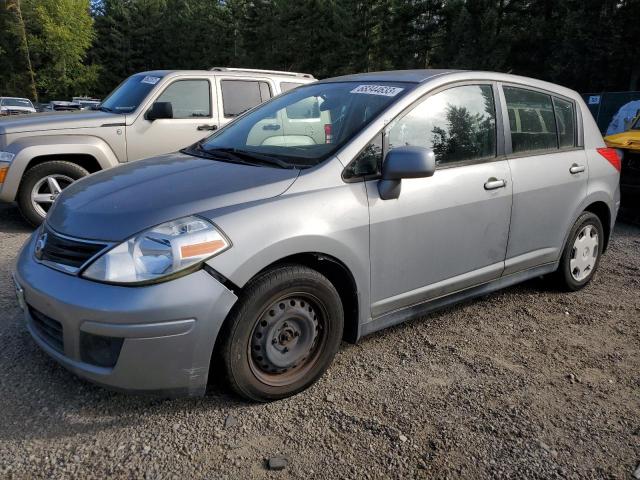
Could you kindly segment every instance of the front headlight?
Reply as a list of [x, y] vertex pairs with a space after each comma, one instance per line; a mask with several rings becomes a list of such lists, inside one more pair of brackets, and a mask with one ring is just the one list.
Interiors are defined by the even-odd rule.
[[0, 162], [5, 162], [10, 163], [13, 159], [15, 156], [15, 154], [8, 152], [0, 151]]
[[151, 282], [192, 268], [209, 258], [229, 248], [231, 243], [212, 223], [200, 217], [190, 216], [162, 224], [136, 235], [108, 251], [96, 260], [84, 271], [83, 276], [89, 279], [113, 283]]

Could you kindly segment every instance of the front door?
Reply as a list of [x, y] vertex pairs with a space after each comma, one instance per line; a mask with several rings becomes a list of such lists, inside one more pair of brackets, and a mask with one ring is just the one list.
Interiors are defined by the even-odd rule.
[[218, 127], [217, 115], [212, 107], [213, 89], [213, 83], [205, 78], [176, 79], [168, 85], [154, 101], [159, 102], [171, 102], [173, 111], [173, 118], [150, 121], [140, 115], [132, 125], [128, 127], [126, 132], [128, 161], [174, 152], [186, 147], [210, 135]]
[[431, 94], [385, 129], [384, 136], [385, 151], [404, 144], [431, 148], [436, 155], [437, 169], [433, 177], [402, 180], [400, 197], [395, 200], [382, 200], [377, 192], [377, 180], [366, 181], [370, 212], [370, 234], [372, 313], [374, 318], [392, 311], [498, 278], [503, 271], [509, 231], [512, 186], [508, 162], [500, 154], [502, 149], [497, 140], [497, 120], [493, 85], [460, 85]]

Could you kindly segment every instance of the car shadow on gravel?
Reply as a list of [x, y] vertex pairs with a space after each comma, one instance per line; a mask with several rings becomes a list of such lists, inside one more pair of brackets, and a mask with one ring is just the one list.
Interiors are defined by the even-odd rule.
[[7, 233], [11, 234], [18, 233], [30, 233], [33, 231], [33, 227], [24, 220], [15, 204], [0, 203], [0, 233]]

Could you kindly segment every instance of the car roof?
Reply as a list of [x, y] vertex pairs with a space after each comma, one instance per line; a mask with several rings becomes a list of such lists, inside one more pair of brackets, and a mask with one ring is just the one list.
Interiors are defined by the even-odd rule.
[[581, 98], [577, 92], [563, 86], [538, 79], [500, 72], [445, 69], [425, 69], [423, 70], [403, 70], [361, 73], [330, 78], [321, 80], [320, 83], [370, 81], [403, 82], [419, 84], [424, 84], [433, 80], [451, 76], [451, 81], [494, 81], [536, 88], [575, 99]]
[[422, 83], [434, 77], [448, 74], [461, 72], [461, 70], [439, 69], [423, 69], [421, 70], [409, 70], [381, 71], [353, 74], [329, 78], [320, 81], [324, 82], [359, 81], [386, 81], [399, 82]]

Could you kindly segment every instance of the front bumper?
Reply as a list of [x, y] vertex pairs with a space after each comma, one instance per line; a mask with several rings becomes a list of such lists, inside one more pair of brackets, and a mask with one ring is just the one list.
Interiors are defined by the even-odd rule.
[[[221, 325], [237, 299], [236, 295], [203, 269], [171, 281], [143, 287], [127, 287], [102, 284], [57, 271], [38, 263], [33, 256], [34, 234], [25, 245], [19, 256], [14, 277], [22, 292], [27, 307], [24, 314], [27, 328], [38, 345], [59, 363], [77, 375], [98, 384], [120, 390], [139, 392], [158, 392], [169, 395], [203, 395], [206, 388], [212, 351]], [[82, 361], [81, 332], [108, 337], [122, 338], [123, 342], [114, 367], [102, 367]], [[34, 310], [59, 323], [62, 328], [62, 345], [57, 345], [43, 332], [33, 314]]]

